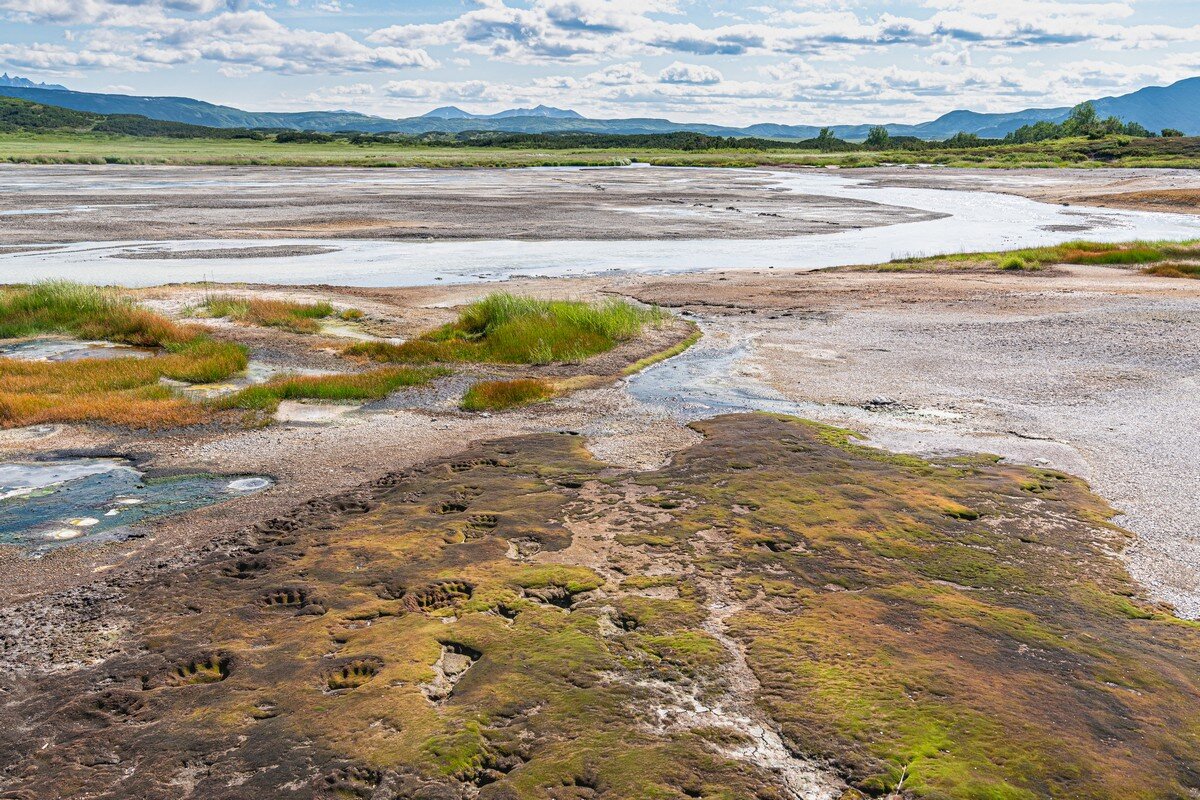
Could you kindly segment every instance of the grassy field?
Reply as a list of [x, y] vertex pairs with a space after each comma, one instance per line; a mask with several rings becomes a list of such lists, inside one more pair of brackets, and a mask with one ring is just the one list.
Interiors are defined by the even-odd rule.
[[984, 252], [898, 259], [881, 264], [839, 268], [849, 271], [871, 271], [875, 272], [968, 270], [999, 271], [1035, 271], [1056, 265], [1094, 265], [1138, 268], [1144, 274], [1166, 277], [1200, 277], [1200, 241], [1171, 242], [1159, 241], [1137, 241], [1122, 243], [1107, 243], [1084, 241], [1074, 241], [1055, 246], [1002, 252]]
[[595, 149], [513, 149], [493, 147], [453, 147], [416, 145], [407, 143], [358, 145], [342, 140], [326, 143], [283, 143], [235, 139], [187, 139], [125, 136], [93, 133], [1, 133], [0, 138], [0, 162], [66, 164], [260, 165], [297, 166], [428, 167], [435, 168], [615, 165], [638, 162], [669, 166], [708, 166], [731, 167], [798, 165], [809, 166], [870, 167], [888, 164], [933, 164], [958, 167], [1008, 168], [1097, 167], [1163, 167], [1200, 168], [1200, 138], [1140, 139], [1120, 135], [1098, 140], [1080, 138], [1045, 141], [1038, 143], [930, 150], [891, 150], [848, 152], [730, 150], [692, 151], [625, 148]]
[[637, 336], [647, 324], [662, 324], [667, 315], [659, 310], [641, 308], [623, 301], [588, 303], [572, 301], [545, 301], [501, 292], [492, 294], [466, 307], [456, 321], [404, 343], [366, 342], [353, 345], [344, 352], [348, 355], [386, 363], [473, 362], [480, 363], [541, 364], [556, 362], [578, 362], [590, 356], [610, 350], [620, 342]]

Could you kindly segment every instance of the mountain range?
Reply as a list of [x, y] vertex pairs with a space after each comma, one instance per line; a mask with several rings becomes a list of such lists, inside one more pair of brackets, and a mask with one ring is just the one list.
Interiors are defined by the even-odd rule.
[[[326, 132], [355, 131], [367, 133], [393, 132], [411, 134], [434, 132], [500, 131], [524, 133], [587, 132], [611, 134], [647, 134], [689, 131], [724, 137], [757, 137], [781, 139], [807, 139], [816, 135], [822, 126], [767, 123], [738, 127], [701, 123], [680, 123], [654, 118], [590, 119], [574, 111], [543, 106], [509, 110], [487, 115], [473, 114], [453, 106], [440, 107], [418, 117], [391, 119], [350, 111], [252, 112], [184, 97], [163, 97], [79, 92], [6, 75], [0, 81], [0, 95], [82, 111], [109, 114], [138, 114], [154, 119], [225, 128], [271, 128]], [[1172, 127], [1190, 135], [1200, 135], [1200, 77], [1186, 79], [1165, 87], [1148, 87], [1126, 95], [1093, 100], [1099, 114], [1139, 123], [1154, 131]], [[1007, 113], [982, 113], [965, 110], [953, 111], [923, 124], [885, 124], [890, 134], [938, 141], [962, 132], [997, 139], [1020, 127], [1040, 121], [1061, 122], [1070, 114], [1070, 106], [1051, 108], [1035, 108]], [[858, 142], [865, 139], [872, 125], [831, 125], [835, 137]]]
[[51, 90], [66, 90], [66, 87], [58, 84], [36, 83], [34, 81], [18, 76], [10, 76], [5, 72], [0, 78], [0, 87], [11, 88], [29, 88]]

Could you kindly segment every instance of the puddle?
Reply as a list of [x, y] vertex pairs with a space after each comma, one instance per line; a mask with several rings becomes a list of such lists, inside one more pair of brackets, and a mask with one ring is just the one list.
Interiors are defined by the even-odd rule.
[[0, 544], [17, 544], [39, 552], [71, 542], [116, 540], [126, 537], [134, 524], [160, 517], [176, 514], [264, 490], [274, 482], [262, 476], [218, 476], [203, 474], [148, 478], [125, 458], [87, 458], [50, 461], [0, 463]]
[[0, 344], [0, 358], [9, 358], [26, 361], [47, 362], [65, 362], [69, 361], [126, 358], [144, 358], [156, 355], [158, 351], [153, 348], [145, 348], [103, 341], [89, 341], [52, 337], [41, 337]]

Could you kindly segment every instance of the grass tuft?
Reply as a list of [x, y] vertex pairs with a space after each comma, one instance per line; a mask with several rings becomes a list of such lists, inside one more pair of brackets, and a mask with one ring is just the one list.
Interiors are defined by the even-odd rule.
[[345, 354], [382, 362], [419, 363], [446, 362], [480, 362], [530, 364], [580, 361], [613, 348], [620, 342], [636, 337], [647, 324], [659, 325], [668, 317], [662, 310], [642, 308], [618, 299], [597, 303], [544, 300], [505, 293], [494, 293], [466, 307], [456, 321], [403, 344], [376, 342], [357, 343], [346, 349]]
[[1190, 262], [1166, 262], [1147, 267], [1142, 270], [1143, 274], [1162, 277], [1183, 278], [1200, 279], [1200, 263]]
[[400, 388], [424, 385], [435, 378], [448, 374], [447, 370], [436, 368], [416, 368], [394, 367], [360, 373], [324, 376], [285, 376], [260, 385], [249, 387], [220, 401], [219, 405], [224, 408], [274, 413], [281, 401], [307, 399], [335, 402], [379, 400]]
[[516, 380], [479, 382], [471, 386], [464, 395], [459, 407], [465, 411], [497, 411], [544, 401], [554, 396], [554, 389], [548, 382], [537, 379], [514, 379]]
[[[232, 295], [219, 295], [208, 299], [201, 307], [204, 315], [212, 317], [224, 317], [240, 322], [266, 327], [272, 327], [299, 333], [316, 333], [320, 330], [319, 320], [332, 316], [335, 311], [329, 302], [305, 303], [275, 299], [243, 298]], [[353, 319], [357, 317], [346, 316], [355, 309], [348, 309], [339, 315], [343, 319]]]
[[0, 291], [0, 339], [50, 334], [60, 334], [163, 349], [163, 354], [148, 358], [124, 358], [47, 363], [0, 358], [0, 428], [49, 423], [98, 422], [140, 428], [160, 428], [195, 424], [206, 421], [208, 410], [180, 397], [160, 382], [165, 379], [196, 383], [219, 381], [247, 368], [247, 350], [238, 344], [210, 339], [194, 326], [180, 326], [111, 291], [64, 282], [48, 282]]

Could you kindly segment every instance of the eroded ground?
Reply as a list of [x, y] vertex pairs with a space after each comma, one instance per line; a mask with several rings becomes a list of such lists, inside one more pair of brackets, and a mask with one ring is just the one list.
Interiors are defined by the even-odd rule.
[[211, 543], [193, 566], [145, 576], [108, 609], [134, 623], [105, 661], [65, 674], [10, 681], [4, 708], [5, 782], [20, 797], [340, 796], [369, 798], [834, 797], [908, 790], [936, 797], [1185, 797], [1197, 788], [1195, 631], [1141, 601], [1115, 555], [1126, 535], [1106, 523], [1108, 509], [1067, 476], [976, 459], [936, 465], [851, 445], [838, 432], [771, 416], [717, 418], [698, 427], [704, 438], [659, 472], [630, 473], [592, 460], [578, 435], [556, 434], [499, 440], [314, 502]]

